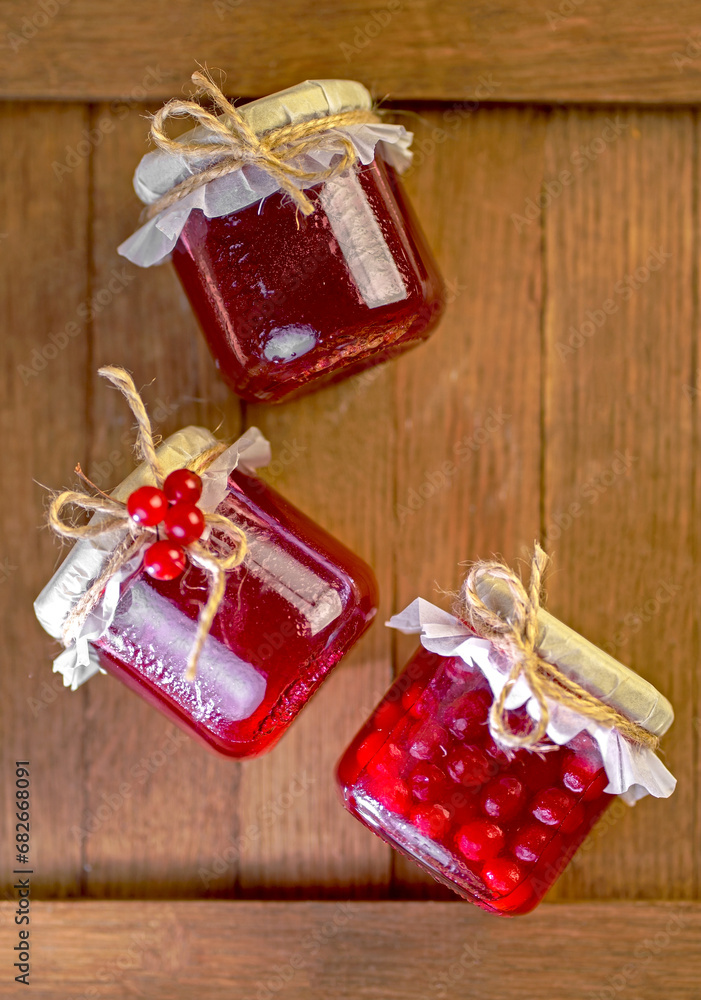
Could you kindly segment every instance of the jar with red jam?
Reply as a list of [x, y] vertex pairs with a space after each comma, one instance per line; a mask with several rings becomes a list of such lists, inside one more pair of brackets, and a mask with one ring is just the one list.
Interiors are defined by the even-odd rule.
[[[490, 728], [490, 708], [509, 670], [487, 640], [477, 638], [467, 624], [420, 599], [389, 623], [403, 631], [420, 633], [422, 644], [343, 755], [336, 772], [345, 807], [368, 828], [465, 899], [492, 913], [508, 916], [531, 912], [568, 864], [579, 846], [618, 793], [631, 804], [645, 793], [668, 797], [676, 782], [652, 751], [633, 747], [617, 733], [573, 712], [553, 710], [546, 743], [529, 750], [504, 746]], [[648, 683], [542, 610], [538, 612], [540, 655], [653, 734], [662, 735], [674, 719], [670, 703]], [[510, 730], [525, 732], [533, 725], [528, 690], [507, 701]]]
[[[226, 574], [225, 593], [201, 652], [193, 681], [186, 676], [186, 666], [211, 583], [201, 568], [190, 563], [180, 577], [169, 581], [155, 580], [145, 571], [143, 554], [106, 588], [102, 600], [53, 666], [73, 689], [100, 670], [114, 675], [187, 732], [212, 749], [232, 758], [254, 757], [272, 747], [333, 668], [371, 624], [377, 610], [377, 586], [371, 568], [254, 474], [255, 468], [269, 461], [269, 445], [254, 427], [202, 474], [203, 496], [213, 497], [214, 509], [246, 532], [246, 554], [241, 564]], [[65, 642], [67, 618], [102, 570], [122, 536], [116, 534], [107, 539], [79, 541], [34, 604], [38, 620], [53, 637]], [[168, 438], [156, 451], [165, 472], [187, 467], [216, 443], [209, 431], [190, 426]], [[110, 495], [124, 501], [143, 485], [154, 481], [143, 464]]]
[[[445, 295], [437, 267], [398, 176], [409, 165], [411, 135], [401, 126], [383, 123], [372, 114], [371, 96], [360, 83], [343, 80], [310, 81], [236, 108], [260, 141], [284, 126], [328, 119], [330, 127], [291, 161], [310, 176], [295, 182], [312, 204], [307, 216], [274, 177], [254, 160], [206, 183], [160, 211], [118, 249], [137, 265], [149, 266], [171, 258], [221, 374], [235, 392], [248, 401], [280, 402], [390, 359], [425, 340], [439, 321]], [[143, 157], [134, 177], [137, 194], [148, 206], [156, 203], [185, 180], [216, 161], [216, 156], [194, 160], [159, 148]], [[355, 162], [331, 178], [315, 184], [313, 175], [340, 161], [350, 143]], [[364, 111], [369, 120], [334, 126], [338, 115]], [[204, 143], [214, 141], [201, 126], [182, 140], [195, 136]]]

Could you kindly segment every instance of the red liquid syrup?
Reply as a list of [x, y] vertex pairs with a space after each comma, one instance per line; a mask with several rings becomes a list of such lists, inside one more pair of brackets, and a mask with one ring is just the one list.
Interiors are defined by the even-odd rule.
[[[502, 915], [525, 914], [534, 908], [564, 869], [588, 833], [615, 796], [603, 793], [608, 782], [596, 743], [584, 732], [566, 745], [540, 755], [524, 750], [508, 753], [496, 746], [486, 724], [492, 696], [484, 675], [457, 658], [445, 658], [420, 648], [338, 763], [337, 776], [345, 806], [360, 821], [396, 849], [409, 856], [436, 879], [485, 910]], [[528, 724], [524, 709], [510, 714], [512, 727]]]
[[114, 623], [96, 645], [103, 666], [187, 731], [221, 754], [238, 758], [256, 756], [272, 747], [338, 661], [368, 628], [377, 610], [377, 585], [370, 567], [257, 478], [236, 469], [229, 479], [229, 491], [217, 510], [245, 529], [249, 548], [243, 564], [227, 574], [226, 593], [200, 658], [194, 683], [184, 678], [188, 653], [194, 639], [198, 614], [208, 595], [205, 576], [199, 568], [189, 565], [183, 577], [170, 582], [156, 582], [141, 569], [123, 585]]
[[200, 210], [192, 212], [172, 254], [173, 263], [223, 377], [240, 396], [251, 401], [275, 402], [292, 398], [386, 360], [426, 339], [437, 323], [443, 307], [444, 290], [435, 263], [393, 168], [378, 157], [374, 162], [308, 191], [316, 210], [305, 218], [287, 196], [280, 192], [226, 217], [207, 219]]

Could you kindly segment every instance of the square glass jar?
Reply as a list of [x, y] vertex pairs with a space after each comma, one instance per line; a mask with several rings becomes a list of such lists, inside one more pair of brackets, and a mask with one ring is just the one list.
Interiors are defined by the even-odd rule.
[[[337, 780], [345, 807], [368, 828], [457, 893], [485, 910], [504, 916], [526, 914], [535, 907], [569, 863], [581, 843], [616, 796], [606, 792], [609, 781], [597, 742], [584, 730], [562, 745], [551, 745], [545, 752], [504, 749], [494, 741], [487, 722], [494, 695], [482, 670], [460, 657], [440, 655], [420, 647], [342, 756], [337, 768]], [[519, 733], [533, 725], [524, 707], [509, 713], [510, 727]], [[661, 730], [671, 724], [671, 706], [654, 691]], [[629, 671], [640, 682], [635, 693], [655, 690]]]
[[[373, 160], [367, 156], [343, 173], [304, 191], [314, 205], [313, 213], [304, 217], [288, 194], [274, 188], [264, 197], [225, 215], [193, 207], [172, 250], [172, 261], [220, 372], [234, 391], [246, 400], [280, 403], [383, 362], [428, 338], [443, 310], [444, 290], [437, 266], [398, 177], [399, 155], [385, 142], [376, 140]], [[272, 127], [327, 116], [333, 112], [371, 109], [371, 97], [364, 87], [352, 81], [311, 81], [240, 107], [239, 112], [259, 136]], [[152, 161], [142, 170], [141, 187], [154, 188]], [[378, 126], [388, 134], [392, 126]]]
[[[195, 637], [198, 616], [208, 596], [208, 584], [204, 572], [190, 563], [181, 577], [169, 582], [154, 581], [140, 565], [120, 586], [114, 619], [104, 633], [89, 643], [96, 662], [193, 736], [217, 752], [233, 758], [255, 757], [273, 747], [334, 666], [368, 628], [376, 613], [378, 596], [374, 573], [365, 563], [242, 464], [229, 475], [225, 495], [216, 510], [245, 530], [248, 550], [241, 565], [227, 573], [225, 594], [199, 659], [195, 681], [185, 679], [186, 662]], [[57, 591], [70, 592], [73, 602], [96, 575], [95, 552], [80, 541], [36, 603], [37, 614], [45, 628], [58, 638], [62, 629], [53, 610]], [[158, 451], [162, 462], [170, 449], [181, 455], [180, 438], [196, 429], [207, 446], [215, 440], [201, 429], [189, 428], [168, 439]], [[111, 494], [123, 498], [144, 481], [142, 467]]]

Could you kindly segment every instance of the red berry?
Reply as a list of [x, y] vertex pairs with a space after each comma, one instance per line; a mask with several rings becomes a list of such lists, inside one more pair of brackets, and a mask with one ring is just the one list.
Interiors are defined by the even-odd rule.
[[478, 819], [467, 824], [459, 830], [456, 838], [458, 848], [465, 857], [470, 860], [485, 860], [494, 858], [500, 853], [504, 846], [504, 835], [502, 829], [497, 825], [486, 819]]
[[374, 779], [370, 784], [368, 790], [373, 797], [389, 810], [402, 816], [406, 816], [409, 812], [411, 801], [409, 791], [405, 783], [398, 779]]
[[482, 786], [498, 769], [494, 761], [490, 761], [478, 747], [468, 746], [460, 749], [450, 756], [447, 762], [447, 771], [453, 781], [468, 788], [476, 789]]
[[508, 821], [517, 815], [523, 805], [525, 794], [524, 787], [516, 777], [504, 776], [490, 781], [483, 790], [481, 796], [481, 805], [485, 814], [500, 821]]
[[184, 551], [179, 545], [164, 540], [155, 542], [146, 549], [144, 556], [144, 567], [147, 573], [153, 578], [160, 581], [170, 581], [181, 575], [186, 565], [186, 556]]
[[401, 700], [403, 708], [408, 711], [418, 699], [424, 689], [425, 684], [418, 680], [414, 680], [410, 685], [401, 695]]
[[511, 850], [515, 857], [524, 862], [531, 863], [536, 862], [553, 836], [553, 832], [541, 824], [531, 822], [520, 828], [517, 832], [511, 844]]
[[486, 723], [492, 700], [491, 693], [484, 688], [469, 692], [457, 699], [448, 709], [446, 716], [446, 723], [454, 736], [467, 742], [471, 742], [486, 734]]
[[372, 718], [372, 723], [377, 730], [381, 730], [390, 733], [403, 713], [403, 709], [399, 700], [384, 700], [377, 708], [374, 712]]
[[383, 777], [398, 777], [404, 766], [405, 760], [405, 755], [395, 743], [388, 742], [367, 764], [367, 770], [369, 774], [377, 775]]
[[205, 519], [202, 510], [193, 503], [179, 502], [167, 509], [163, 519], [166, 532], [171, 539], [183, 545], [188, 545], [200, 538], [205, 526]]
[[506, 858], [496, 858], [485, 865], [482, 870], [481, 875], [487, 887], [496, 894], [501, 896], [512, 892], [522, 881], [524, 873], [517, 863]]
[[434, 840], [438, 839], [443, 836], [449, 827], [450, 815], [447, 809], [440, 805], [435, 805], [418, 807], [411, 813], [410, 821], [419, 832], [424, 836]]
[[447, 732], [438, 723], [426, 723], [419, 725], [416, 735], [411, 739], [408, 749], [410, 754], [416, 759], [425, 760], [435, 757], [441, 758], [446, 756], [449, 741]]
[[562, 782], [568, 790], [578, 795], [583, 793], [602, 769], [600, 757], [591, 755], [584, 756], [572, 754], [567, 754], [562, 764]]
[[387, 739], [386, 734], [378, 731], [373, 731], [362, 741], [355, 752], [356, 759], [361, 768], [366, 766], [378, 751]]
[[579, 827], [583, 821], [585, 816], [585, 812], [584, 807], [580, 804], [576, 804], [565, 817], [562, 822], [560, 829], [562, 833], [567, 834], [571, 833]]
[[181, 468], [170, 473], [164, 482], [163, 491], [168, 501], [173, 504], [183, 502], [195, 504], [200, 498], [202, 491], [202, 480], [197, 474], [185, 468]]
[[535, 818], [547, 826], [559, 826], [563, 821], [575, 803], [573, 796], [556, 788], [551, 788], [546, 789], [538, 794], [533, 802], [531, 810]]
[[562, 754], [558, 749], [542, 753], [523, 751], [516, 764], [515, 773], [530, 792], [537, 792], [544, 788], [555, 785], [559, 779], [561, 765], [560, 761]]
[[409, 787], [414, 798], [423, 802], [442, 802], [448, 792], [450, 783], [443, 771], [434, 764], [421, 761], [413, 770], [409, 777]]
[[609, 783], [609, 779], [603, 767], [590, 785], [586, 789], [582, 797], [583, 801], [590, 802], [600, 797], [604, 792]]
[[127, 510], [133, 521], [142, 526], [155, 526], [162, 521], [168, 506], [164, 492], [155, 486], [145, 485], [131, 493], [127, 501]]

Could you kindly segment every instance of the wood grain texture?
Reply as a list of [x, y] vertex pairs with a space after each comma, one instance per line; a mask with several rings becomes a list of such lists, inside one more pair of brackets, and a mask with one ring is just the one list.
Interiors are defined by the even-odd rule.
[[66, 142], [76, 142], [87, 120], [84, 108], [51, 106], [26, 108], [5, 106], [0, 111], [0, 154], [5, 165], [0, 197], [0, 291], [2, 391], [0, 395], [0, 431], [3, 441], [3, 510], [0, 537], [0, 632], [4, 649], [0, 704], [0, 730], [2, 741], [2, 841], [5, 855], [4, 884], [12, 867], [14, 836], [14, 761], [31, 759], [32, 811], [35, 832], [31, 856], [37, 870], [37, 887], [51, 895], [75, 894], [80, 888], [80, 848], [69, 829], [84, 796], [84, 696], [70, 696], [49, 666], [59, 648], [35, 622], [31, 605], [61, 557], [59, 543], [42, 528], [48, 488], [73, 484], [75, 463], [86, 442], [86, 377], [87, 339], [79, 310], [86, 297], [88, 238], [88, 170], [84, 161], [71, 176], [58, 180], [51, 165], [61, 157]]
[[[338, 1000], [422, 1000], [426, 997], [532, 1000], [535, 995], [578, 1000], [629, 996], [644, 1000], [670, 996], [678, 1000], [696, 1000], [701, 964], [697, 943], [701, 927], [701, 909], [695, 904], [592, 904], [545, 906], [528, 918], [504, 920], [459, 903], [233, 903], [217, 902], [92, 902], [35, 904], [33, 917], [31, 995], [39, 1000], [121, 1000], [126, 996], [177, 999], [198, 995], [208, 999], [281, 997], [287, 1000], [334, 997]], [[17, 939], [9, 921], [10, 904], [2, 904], [0, 915], [3, 954], [7, 955]], [[6, 972], [0, 984], [0, 996], [18, 996], [18, 989]]]
[[[632, 811], [616, 806], [619, 814], [554, 890], [559, 897], [693, 898], [697, 890], [697, 844], [693, 804], [697, 788], [694, 623], [698, 615], [699, 565], [695, 556], [698, 527], [693, 512], [695, 403], [688, 390], [694, 381], [697, 301], [695, 134], [692, 116], [684, 112], [663, 115], [629, 111], [617, 117], [618, 136], [604, 113], [570, 110], [553, 114], [548, 131], [546, 179], [552, 194], [542, 213], [547, 267], [546, 322], [544, 532], [555, 560], [548, 584], [552, 612], [641, 673], [669, 697], [678, 712], [674, 728], [664, 743], [664, 756], [680, 784], [668, 803], [646, 799]], [[556, 191], [565, 170], [572, 178]], [[580, 160], [573, 151], [591, 151]]]
[[341, 5], [323, 2], [311, 9], [300, 0], [212, 0], [204, 4], [189, 0], [128, 0], [119, 4], [97, 6], [90, 0], [37, 0], [31, 4], [2, 0], [0, 7], [0, 37], [6, 48], [0, 95], [13, 98], [124, 99], [142, 100], [179, 96], [197, 60], [227, 74], [227, 89], [234, 95], [262, 95], [309, 78], [352, 77], [365, 81], [379, 98], [389, 94], [393, 99], [680, 103], [698, 102], [701, 92], [701, 21], [697, 3], [687, 0], [670, 5], [661, 0], [612, 4], [604, 0], [519, 0], [503, 6], [487, 0], [450, 0], [439, 4], [426, 0], [357, 0]]

